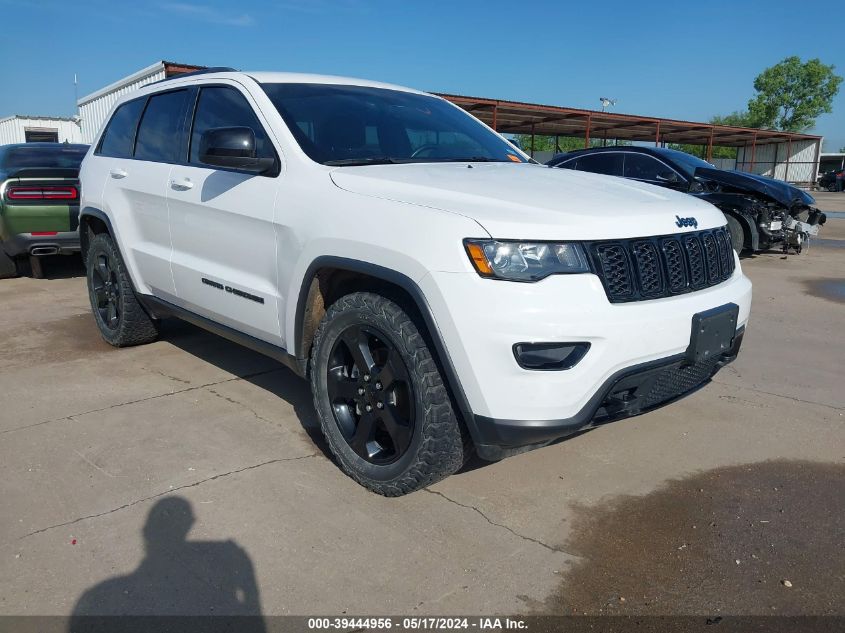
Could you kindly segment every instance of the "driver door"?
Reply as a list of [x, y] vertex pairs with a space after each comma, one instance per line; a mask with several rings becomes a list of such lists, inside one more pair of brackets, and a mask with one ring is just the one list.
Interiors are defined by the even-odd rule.
[[[171, 266], [179, 304], [186, 309], [260, 339], [279, 345], [283, 344], [279, 318], [280, 299], [277, 276], [277, 240], [273, 222], [279, 178], [279, 159], [262, 122], [246, 95], [233, 85], [206, 85], [199, 88], [190, 128], [187, 164], [174, 165], [167, 184], [167, 193], [172, 241]], [[225, 127], [249, 127], [254, 131], [258, 156], [274, 156], [277, 167], [265, 175], [207, 165], [199, 161], [199, 141], [204, 131]]]
[[632, 152], [624, 152], [624, 165], [623, 176], [627, 178], [669, 188], [685, 190], [687, 182], [676, 171], [661, 161], [649, 155]]

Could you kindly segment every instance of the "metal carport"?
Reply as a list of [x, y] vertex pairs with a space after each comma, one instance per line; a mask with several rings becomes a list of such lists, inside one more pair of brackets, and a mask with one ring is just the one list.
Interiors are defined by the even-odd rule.
[[766, 175], [800, 183], [810, 183], [816, 180], [822, 137], [812, 135], [780, 131], [717, 125], [707, 123], [597, 111], [512, 101], [439, 93], [443, 97], [458, 105], [501, 133], [584, 138], [584, 147], [589, 147], [591, 139], [619, 140], [653, 142], [657, 145], [676, 143], [700, 145], [706, 147], [706, 159], [711, 161], [714, 146], [738, 147], [737, 169]]

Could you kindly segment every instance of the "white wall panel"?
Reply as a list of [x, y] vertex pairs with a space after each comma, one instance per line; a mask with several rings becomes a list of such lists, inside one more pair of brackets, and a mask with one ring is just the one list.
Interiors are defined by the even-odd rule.
[[53, 130], [57, 132], [59, 142], [79, 143], [83, 141], [80, 127], [75, 122], [67, 118], [53, 117], [42, 117], [12, 116], [0, 120], [0, 145], [26, 142], [25, 131], [30, 128]]

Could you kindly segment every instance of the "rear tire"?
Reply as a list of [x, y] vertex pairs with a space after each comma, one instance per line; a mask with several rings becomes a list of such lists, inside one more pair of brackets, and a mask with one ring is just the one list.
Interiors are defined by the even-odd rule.
[[44, 269], [42, 260], [39, 256], [29, 255], [29, 267], [31, 272], [31, 276], [35, 279], [44, 279]]
[[386, 496], [399, 496], [421, 489], [454, 473], [465, 463], [471, 445], [466, 432], [457, 418], [441, 374], [424, 337], [406, 312], [396, 303], [378, 294], [359, 292], [342, 297], [328, 309], [315, 335], [310, 362], [310, 379], [315, 406], [327, 444], [343, 471], [357, 482], [374, 492]]
[[17, 277], [19, 273], [16, 261], [10, 257], [0, 248], [0, 279]]
[[738, 255], [742, 253], [745, 247], [745, 234], [742, 226], [738, 220], [732, 216], [726, 214], [727, 223], [734, 249]]
[[146, 312], [137, 300], [126, 268], [118, 249], [110, 235], [103, 233], [95, 236], [90, 245], [87, 260], [86, 274], [92, 310], [98, 327], [103, 338], [111, 345], [121, 347], [143, 344], [154, 341], [158, 335], [158, 325]]

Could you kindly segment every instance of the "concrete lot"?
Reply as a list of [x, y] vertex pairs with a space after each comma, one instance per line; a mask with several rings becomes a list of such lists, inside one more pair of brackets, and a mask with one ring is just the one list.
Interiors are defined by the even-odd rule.
[[[740, 358], [706, 388], [672, 406], [494, 464], [477, 464], [428, 490], [398, 499], [382, 499], [357, 486], [332, 464], [319, 440], [307, 386], [279, 364], [182, 323], [167, 324], [158, 343], [119, 351], [101, 341], [90, 314], [81, 267], [49, 261], [48, 278], [0, 281], [0, 614], [145, 613], [383, 614], [600, 613], [844, 613], [845, 391], [845, 216], [831, 219], [817, 242], [802, 256], [760, 255], [742, 261], [755, 286], [752, 319]], [[820, 194], [820, 207], [845, 213], [845, 194]]]

